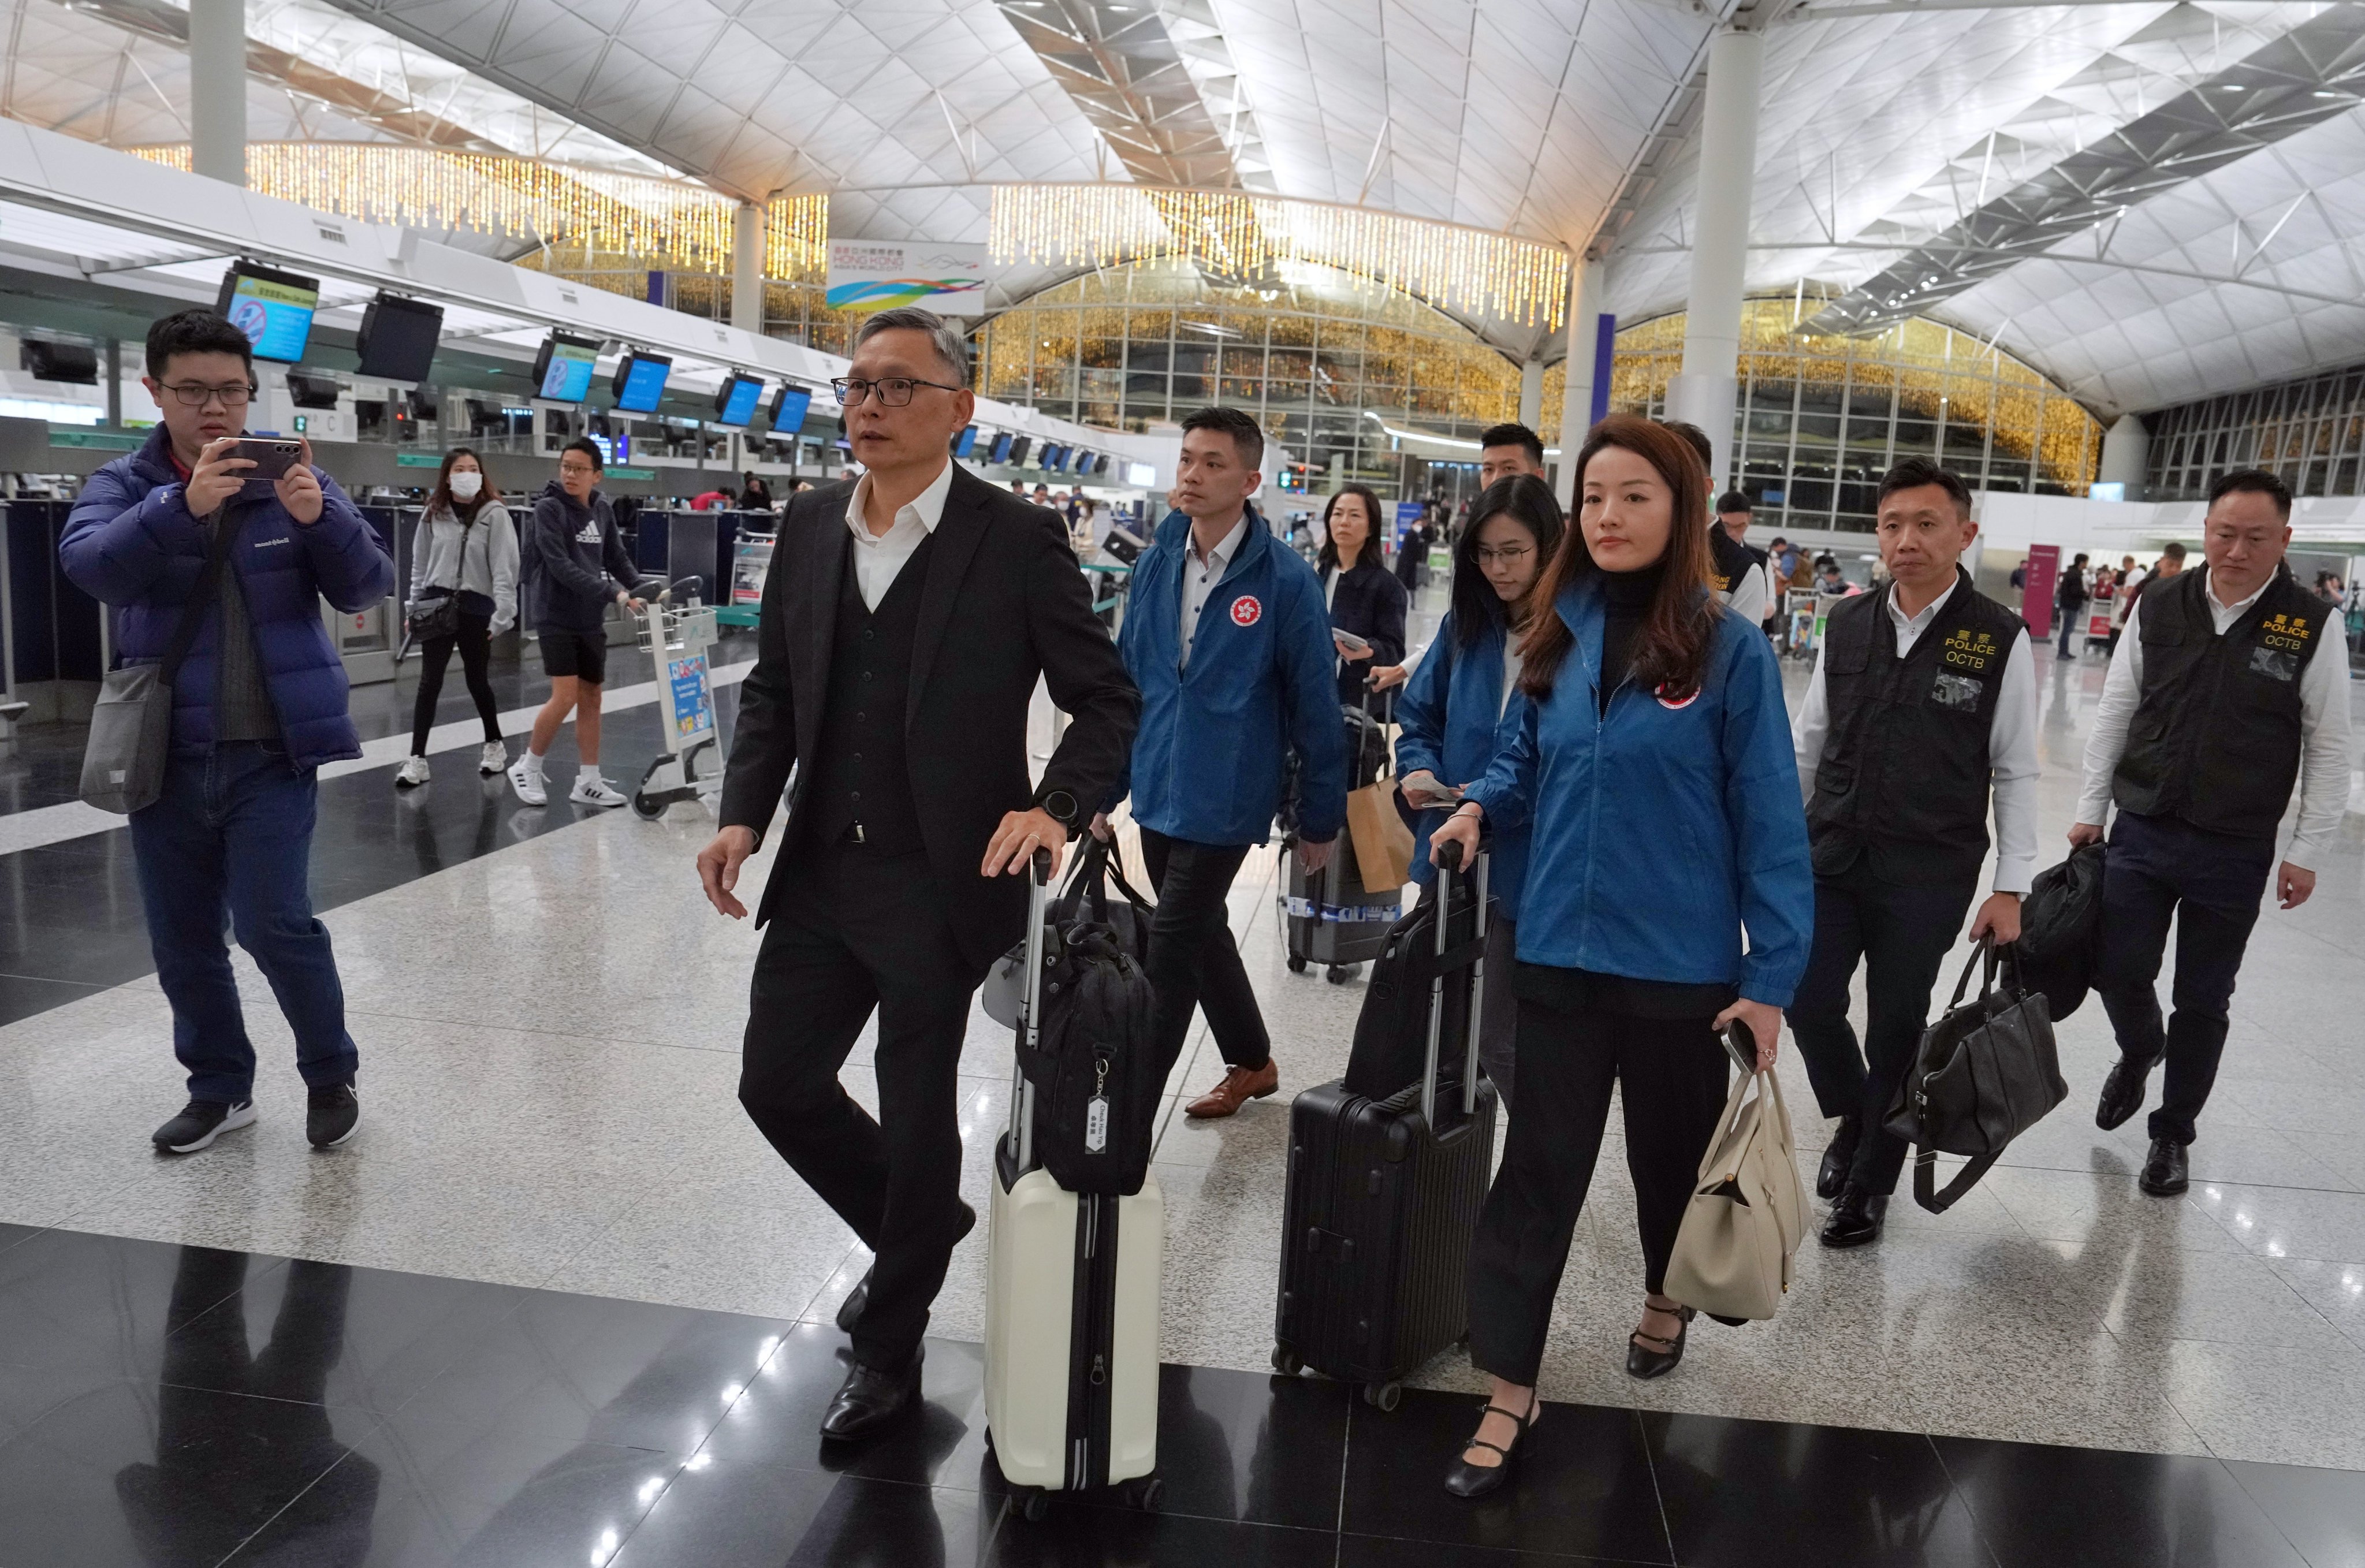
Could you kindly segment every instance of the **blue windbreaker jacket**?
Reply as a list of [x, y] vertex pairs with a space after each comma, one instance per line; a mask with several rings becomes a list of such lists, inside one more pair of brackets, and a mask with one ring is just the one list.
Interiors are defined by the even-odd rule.
[[1767, 640], [1734, 617], [1721, 614], [1698, 693], [1675, 704], [1624, 681], [1601, 715], [1597, 697], [1605, 614], [1597, 587], [1582, 581], [1563, 591], [1554, 607], [1575, 637], [1550, 698], [1522, 706], [1519, 726], [1470, 797], [1501, 830], [1533, 820], [1529, 874], [1519, 913], [1518, 953], [1522, 961], [1651, 980], [1735, 985], [1743, 998], [1787, 1008], [1808, 959], [1814, 897], [1807, 834], [1778, 667]]
[[1299, 755], [1298, 832], [1306, 842], [1329, 842], [1344, 824], [1347, 763], [1343, 720], [1333, 674], [1336, 657], [1321, 587], [1313, 568], [1273, 537], [1263, 519], [1251, 509], [1245, 541], [1209, 599], [1194, 634], [1188, 669], [1179, 669], [1182, 582], [1191, 521], [1180, 511], [1170, 515], [1134, 567], [1119, 643], [1120, 655], [1142, 694], [1143, 707], [1128, 768], [1105, 803], [1114, 806], [1130, 788], [1134, 820], [1152, 831], [1190, 842], [1227, 846], [1266, 843], [1283, 797], [1288, 753]]
[[[1515, 692], [1507, 707], [1502, 700], [1503, 664], [1507, 630], [1498, 618], [1483, 630], [1476, 646], [1464, 651], [1455, 641], [1453, 616], [1449, 612], [1438, 628], [1428, 652], [1398, 696], [1395, 716], [1402, 729], [1394, 753], [1399, 778], [1424, 768], [1443, 783], [1469, 786], [1478, 781], [1519, 724], [1526, 698]], [[1505, 918], [1517, 918], [1526, 876], [1530, 834], [1530, 825], [1498, 826], [1489, 817], [1489, 889]], [[1443, 808], [1419, 812], [1413, 875], [1424, 886], [1434, 879], [1437, 870], [1429, 858], [1429, 838], [1447, 813]]]
[[[291, 764], [301, 770], [362, 755], [349, 711], [347, 675], [320, 614], [319, 600], [351, 613], [384, 600], [395, 588], [395, 566], [372, 528], [331, 477], [315, 467], [323, 496], [322, 515], [309, 527], [297, 524], [268, 486], [254, 482], [224, 505], [239, 524], [227, 567], [238, 577], [268, 689]], [[187, 510], [164, 427], [158, 426], [141, 449], [100, 467], [83, 487], [60, 541], [60, 561], [70, 581], [117, 610], [115, 649], [125, 662], [161, 660], [204, 568], [208, 533]], [[220, 615], [209, 609], [174, 687], [173, 737], [176, 751], [211, 746]]]

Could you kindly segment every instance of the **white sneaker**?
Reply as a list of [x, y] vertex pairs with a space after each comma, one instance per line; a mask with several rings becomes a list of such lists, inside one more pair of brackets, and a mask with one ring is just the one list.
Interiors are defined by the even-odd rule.
[[612, 788], [604, 778], [594, 777], [581, 777], [570, 791], [569, 800], [574, 802], [601, 808], [620, 807], [628, 803], [629, 798]]
[[508, 777], [520, 800], [530, 806], [545, 806], [547, 798], [544, 780], [541, 771], [528, 767], [525, 756], [507, 769]]
[[412, 755], [405, 759], [398, 767], [394, 780], [398, 788], [409, 788], [426, 784], [430, 778], [430, 768], [426, 757]]
[[495, 741], [486, 743], [482, 749], [479, 766], [479, 773], [487, 778], [504, 772], [509, 763], [504, 742]]

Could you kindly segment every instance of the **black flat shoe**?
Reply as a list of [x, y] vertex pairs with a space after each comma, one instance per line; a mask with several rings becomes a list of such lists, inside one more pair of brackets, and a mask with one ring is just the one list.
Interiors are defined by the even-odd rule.
[[1889, 1195], [1871, 1193], [1852, 1183], [1845, 1187], [1833, 1208], [1820, 1235], [1821, 1245], [1835, 1249], [1854, 1248], [1877, 1241], [1883, 1231]]
[[2124, 1124], [2141, 1108], [2146, 1098], [2148, 1074], [2158, 1058], [2154, 1058], [2136, 1062], [2123, 1056], [2110, 1070], [2098, 1100], [2096, 1125], [2103, 1130], [2112, 1130]]
[[891, 1427], [919, 1406], [922, 1355], [916, 1351], [905, 1368], [882, 1372], [857, 1361], [852, 1364], [846, 1379], [829, 1405], [819, 1431], [824, 1439], [842, 1442], [859, 1441]]
[[1816, 1186], [1816, 1196], [1828, 1200], [1838, 1196], [1844, 1185], [1860, 1140], [1861, 1118], [1855, 1114], [1843, 1117], [1821, 1162]]
[[1460, 1456], [1450, 1469], [1444, 1484], [1449, 1494], [1463, 1500], [1475, 1500], [1495, 1492], [1505, 1483], [1526, 1432], [1535, 1424], [1541, 1410], [1540, 1396], [1531, 1391], [1530, 1408], [1525, 1417], [1490, 1403], [1482, 1413], [1482, 1424], [1485, 1414], [1501, 1414], [1517, 1423], [1517, 1430], [1508, 1448], [1474, 1437], [1464, 1445], [1463, 1455], [1473, 1449], [1484, 1448], [1499, 1455], [1499, 1462], [1492, 1466], [1475, 1464]]
[[[875, 1263], [864, 1275], [842, 1303], [835, 1316], [835, 1327], [842, 1332], [851, 1335], [868, 1305], [870, 1287], [875, 1271]], [[977, 1219], [975, 1210], [964, 1202], [960, 1205], [963, 1218], [955, 1239], [955, 1246], [974, 1228]]]
[[2165, 1138], [2154, 1138], [2139, 1179], [2139, 1185], [2144, 1192], [2156, 1196], [2171, 1197], [2183, 1193], [2189, 1187], [2189, 1160], [2186, 1147]]
[[1639, 1380], [1655, 1379], [1673, 1370], [1682, 1359], [1689, 1325], [1696, 1316], [1694, 1307], [1685, 1305], [1676, 1310], [1680, 1323], [1677, 1335], [1671, 1340], [1644, 1333], [1639, 1328], [1631, 1336], [1626, 1363], [1627, 1374]]

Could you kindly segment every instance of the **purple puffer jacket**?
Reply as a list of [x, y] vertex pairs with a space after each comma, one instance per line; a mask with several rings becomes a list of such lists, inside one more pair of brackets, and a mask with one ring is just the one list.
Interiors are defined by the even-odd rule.
[[[351, 500], [327, 475], [315, 469], [325, 498], [321, 515], [312, 526], [298, 526], [265, 485], [225, 504], [240, 526], [228, 565], [239, 578], [274, 709], [293, 766], [302, 770], [362, 755], [358, 736], [348, 712], [348, 678], [320, 615], [319, 600], [350, 613], [384, 600], [394, 589], [394, 563]], [[102, 466], [84, 483], [59, 545], [61, 563], [70, 581], [117, 610], [115, 650], [125, 662], [161, 660], [203, 570], [207, 532], [187, 510], [163, 427], [158, 426], [143, 448]], [[204, 749], [211, 745], [220, 614], [209, 610], [174, 686], [174, 748]]]

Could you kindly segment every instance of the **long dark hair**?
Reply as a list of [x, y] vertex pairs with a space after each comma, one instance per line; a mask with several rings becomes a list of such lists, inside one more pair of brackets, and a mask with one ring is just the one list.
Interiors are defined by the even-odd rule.
[[1670, 530], [1660, 586], [1631, 647], [1629, 668], [1638, 687], [1678, 699], [1696, 692], [1713, 634], [1717, 603], [1708, 589], [1711, 562], [1707, 534], [1709, 493], [1707, 474], [1691, 444], [1676, 432], [1641, 416], [1613, 412], [1592, 429], [1575, 460], [1580, 519], [1572, 522], [1535, 592], [1539, 609], [1522, 643], [1521, 689], [1538, 700], [1551, 694], [1559, 667], [1574, 644], [1573, 633], [1552, 609], [1562, 589], [1599, 569], [1590, 555], [1580, 521], [1585, 472], [1597, 454], [1611, 446], [1634, 453], [1652, 465], [1672, 494]]
[[1317, 558], [1317, 572], [1327, 572], [1339, 565], [1339, 550], [1328, 531], [1331, 518], [1339, 498], [1351, 495], [1360, 498], [1365, 509], [1367, 520], [1367, 536], [1358, 554], [1357, 566], [1378, 563], [1382, 558], [1382, 512], [1380, 500], [1370, 487], [1359, 483], [1347, 483], [1326, 502], [1323, 517], [1325, 539]]
[[[1548, 485], [1530, 475], [1516, 475], [1497, 480], [1481, 494], [1455, 548], [1451, 602], [1456, 646], [1465, 652], [1475, 647], [1486, 627], [1512, 624], [1511, 608], [1504, 603], [1477, 565], [1476, 556], [1480, 530], [1496, 516], [1507, 516], [1532, 535], [1541, 567], [1555, 560], [1566, 528], [1562, 511]], [[1543, 574], [1540, 571], [1537, 582], [1530, 586], [1526, 605], [1538, 605]]]
[[[440, 508], [449, 510], [465, 522], [472, 522], [485, 504], [500, 498], [480, 455], [470, 447], [455, 446], [446, 452], [440, 465], [435, 487], [427, 500], [425, 510], [430, 515]], [[455, 461], [464, 455], [475, 459], [483, 476], [476, 498], [464, 505], [454, 498], [450, 487], [450, 477]]]

